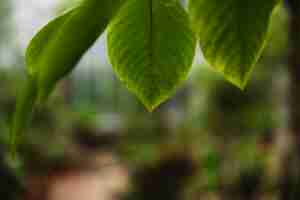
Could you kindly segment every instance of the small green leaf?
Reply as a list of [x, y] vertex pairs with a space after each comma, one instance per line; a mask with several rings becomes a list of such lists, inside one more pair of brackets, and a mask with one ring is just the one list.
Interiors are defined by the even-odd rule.
[[270, 18], [275, 7], [279, 1], [277, 0], [230, 0], [226, 1], [222, 0], [190, 0], [189, 8], [196, 32], [200, 39], [200, 44], [207, 62], [213, 66], [218, 71], [224, 74], [229, 81], [241, 88], [244, 88], [247, 82], [249, 74], [261, 55], [265, 42], [268, 30]]
[[36, 35], [29, 47], [26, 56], [28, 67], [30, 73], [37, 73], [38, 96], [39, 100], [43, 100], [47, 98], [55, 86], [57, 82], [71, 72], [83, 55], [93, 44], [103, 32], [111, 19], [125, 0], [85, 0], [77, 7], [51, 22]]
[[194, 56], [196, 43], [195, 35], [192, 30], [188, 15], [177, 0], [129, 0], [122, 8], [110, 25], [108, 31], [108, 51], [112, 65], [118, 77], [125, 83], [129, 90], [136, 94], [145, 106], [151, 111], [175, 92], [177, 86], [185, 80], [192, 64]]

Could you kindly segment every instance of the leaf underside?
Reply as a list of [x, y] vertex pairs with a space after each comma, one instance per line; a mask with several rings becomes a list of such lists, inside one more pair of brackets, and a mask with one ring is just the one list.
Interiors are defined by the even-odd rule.
[[220, 0], [190, 0], [189, 9], [195, 30], [200, 40], [200, 45], [206, 60], [210, 65], [225, 76], [225, 78], [240, 88], [244, 88], [247, 82], [250, 73], [261, 55], [267, 36], [270, 18], [275, 7], [279, 1], [275, 0], [230, 0], [226, 1]]
[[196, 42], [195, 35], [192, 30], [188, 15], [177, 0], [129, 0], [122, 8], [110, 25], [108, 29], [108, 53], [115, 72], [119, 78], [127, 87], [131, 91], [135, 94], [147, 108], [151, 111], [174, 93], [176, 89], [186, 78], [192, 64], [195, 50]]

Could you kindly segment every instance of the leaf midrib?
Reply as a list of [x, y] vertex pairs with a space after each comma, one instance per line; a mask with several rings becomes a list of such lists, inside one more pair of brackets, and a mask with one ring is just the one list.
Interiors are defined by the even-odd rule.
[[153, 27], [153, 0], [149, 0], [149, 16], [150, 24], [149, 22], [150, 28], [149, 26], [150, 30], [150, 35], [148, 36], [150, 36], [149, 40], [150, 44], [149, 43], [150, 53], [149, 55], [150, 59], [150, 63], [153, 67], [153, 52], [154, 48], [153, 45], [154, 41], [153, 34], [154, 34]]

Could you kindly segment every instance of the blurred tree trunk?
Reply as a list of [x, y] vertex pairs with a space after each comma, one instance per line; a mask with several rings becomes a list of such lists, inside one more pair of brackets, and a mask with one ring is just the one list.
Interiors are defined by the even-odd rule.
[[290, 84], [290, 127], [292, 132], [294, 133], [297, 153], [300, 155], [300, 91], [300, 35], [300, 0], [288, 0], [288, 5], [290, 9], [290, 49], [289, 62]]
[[299, 175], [300, 147], [300, 0], [286, 0], [287, 5], [289, 9], [290, 14], [289, 45], [290, 49], [288, 61], [288, 67], [290, 79], [289, 94], [289, 127], [292, 139], [292, 143], [289, 154], [284, 159], [282, 165], [282, 176], [280, 184], [280, 199], [285, 200], [292, 200], [297, 199], [299, 194], [298, 190], [300, 174]]

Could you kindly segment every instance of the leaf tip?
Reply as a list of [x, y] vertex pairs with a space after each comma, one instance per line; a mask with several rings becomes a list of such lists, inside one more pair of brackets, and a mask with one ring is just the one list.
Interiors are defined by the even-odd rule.
[[170, 97], [168, 96], [161, 96], [159, 95], [155, 96], [151, 96], [151, 99], [150, 96], [138, 94], [136, 93], [138, 98], [145, 107], [147, 110], [147, 111], [151, 113], [154, 112], [156, 108], [157, 108], [165, 101]]
[[224, 68], [220, 68], [214, 67], [212, 68], [217, 71], [219, 73], [229, 82], [238, 88], [243, 91], [246, 87], [251, 74], [252, 70], [247, 71], [249, 72], [243, 73], [232, 73], [234, 72], [229, 73], [225, 71], [224, 72]]
[[239, 78], [232, 77], [228, 77], [225, 75], [226, 80], [227, 80], [235, 86], [241, 90], [244, 91], [247, 85], [248, 81], [248, 79], [246, 78], [239, 79]]
[[152, 113], [159, 105], [149, 105], [151, 104], [147, 105], [149, 104], [144, 104], [144, 105], [148, 112]]
[[159, 106], [162, 102], [160, 101], [155, 103], [150, 101], [148, 101], [143, 98], [139, 98], [142, 103], [145, 107], [147, 111], [151, 113], [158, 107], [159, 107]]

